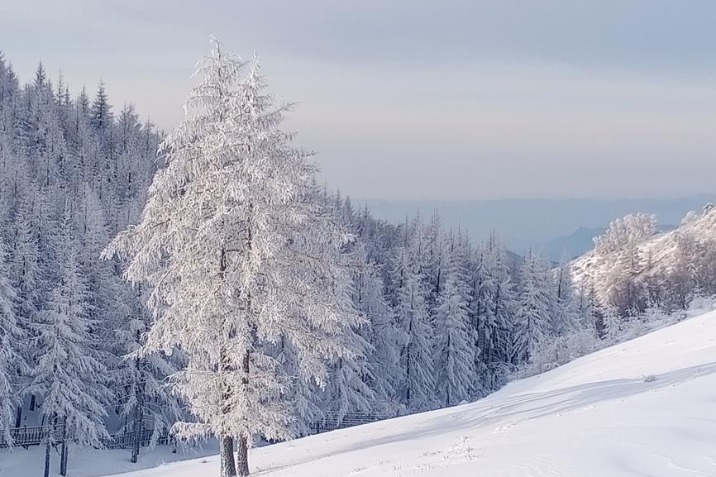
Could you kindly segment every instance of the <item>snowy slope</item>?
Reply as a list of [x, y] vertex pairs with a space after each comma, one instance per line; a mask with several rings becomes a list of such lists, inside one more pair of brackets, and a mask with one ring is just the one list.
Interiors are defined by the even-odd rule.
[[[600, 351], [545, 374], [515, 382], [487, 398], [473, 404], [381, 422], [254, 450], [252, 466], [256, 475], [275, 477], [402, 476], [501, 477], [578, 476], [716, 476], [716, 312], [710, 312], [623, 344]], [[218, 475], [218, 460], [213, 458], [166, 465], [159, 468], [124, 474], [125, 477], [193, 477]]]
[[[654, 277], [664, 280], [685, 267], [689, 270], [705, 267], [710, 271], [713, 255], [708, 255], [713, 248], [716, 241], [716, 207], [708, 206], [700, 213], [690, 212], [683, 220], [679, 227], [671, 231], [653, 236], [638, 245], [637, 250], [644, 263], [637, 277], [637, 281], [645, 282]], [[571, 262], [571, 269], [576, 283], [584, 282], [594, 286], [594, 290], [602, 301], [606, 301], [606, 295], [610, 289], [608, 277], [619, 262], [620, 250], [604, 254], [594, 249]]]

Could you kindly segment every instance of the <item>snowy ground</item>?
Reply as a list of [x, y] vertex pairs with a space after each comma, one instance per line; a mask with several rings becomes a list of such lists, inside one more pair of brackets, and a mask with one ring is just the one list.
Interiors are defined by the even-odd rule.
[[[216, 441], [198, 448], [181, 449], [175, 454], [169, 446], [159, 446], [152, 450], [143, 447], [138, 465], [130, 463], [130, 450], [107, 450], [101, 451], [93, 449], [70, 447], [68, 477], [93, 477], [109, 474], [120, 474], [143, 468], [160, 468], [164, 463], [199, 458], [215, 454], [217, 447]], [[42, 477], [44, 466], [44, 446], [34, 446], [26, 450], [22, 448], [17, 448], [12, 451], [4, 449], [0, 450], [0, 477]], [[53, 453], [52, 460], [51, 477], [59, 476], [59, 453]]]
[[[257, 475], [274, 477], [399, 476], [465, 477], [618, 476], [716, 476], [716, 312], [710, 312], [626, 343], [594, 353], [548, 373], [511, 383], [504, 389], [476, 403], [315, 436], [252, 451], [252, 470]], [[216, 456], [129, 473], [123, 477], [191, 477], [219, 475]], [[6, 467], [0, 474], [15, 477], [40, 475]], [[88, 467], [71, 469], [71, 476], [86, 477], [95, 475]], [[129, 464], [111, 469], [121, 473]], [[0, 469], [6, 455], [0, 453]]]

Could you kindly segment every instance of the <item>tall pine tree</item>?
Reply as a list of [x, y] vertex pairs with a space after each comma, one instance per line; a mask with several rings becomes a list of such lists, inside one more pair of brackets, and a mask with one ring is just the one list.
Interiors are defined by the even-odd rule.
[[328, 374], [324, 358], [351, 359], [357, 352], [345, 339], [346, 329], [361, 323], [350, 302], [350, 278], [342, 250], [350, 236], [335, 221], [333, 214], [315, 201], [311, 185], [315, 169], [305, 152], [290, 145], [292, 136], [279, 128], [287, 108], [274, 106], [254, 61], [245, 75], [246, 63], [222, 52], [217, 44], [198, 67], [199, 82], [187, 98], [185, 119], [163, 144], [167, 167], [156, 174], [140, 223], [119, 234], [106, 253], [129, 257], [128, 280], [148, 283], [152, 289], [148, 303], [157, 315], [143, 348], [147, 352], [181, 348], [187, 355], [187, 368], [173, 375], [174, 384], [200, 422], [175, 425], [178, 436], [214, 435], [221, 440], [222, 477], [234, 476], [233, 438], [238, 438], [238, 473], [248, 475], [248, 448], [256, 434], [273, 440], [290, 437], [292, 407], [285, 399], [290, 378], [266, 345], [287, 340], [296, 354], [298, 374], [324, 384]]

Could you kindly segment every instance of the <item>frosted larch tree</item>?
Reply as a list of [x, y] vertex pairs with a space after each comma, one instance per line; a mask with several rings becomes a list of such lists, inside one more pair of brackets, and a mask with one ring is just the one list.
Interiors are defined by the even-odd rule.
[[325, 359], [351, 358], [355, 351], [345, 339], [345, 330], [362, 322], [350, 301], [350, 273], [342, 250], [351, 238], [326, 208], [316, 202], [312, 186], [315, 168], [309, 160], [310, 154], [291, 145], [293, 135], [279, 129], [287, 107], [276, 107], [267, 93], [255, 59], [250, 65], [221, 51], [216, 42], [209, 56], [199, 61], [197, 73], [200, 79], [185, 102], [185, 118], [160, 148], [167, 165], [154, 177], [140, 223], [119, 234], [105, 253], [130, 259], [125, 277], [132, 282], [147, 282], [151, 289], [148, 302], [155, 315], [142, 352], [181, 350], [187, 357], [187, 368], [171, 376], [173, 382], [198, 422], [177, 423], [172, 429], [179, 437], [216, 436], [220, 441], [222, 477], [237, 475], [233, 451], [235, 437], [238, 442], [238, 474], [249, 474], [248, 448], [257, 434], [269, 439], [290, 438], [292, 408], [287, 387], [294, 377], [287, 374], [268, 347], [286, 339], [295, 353], [299, 377], [325, 384], [327, 369]]

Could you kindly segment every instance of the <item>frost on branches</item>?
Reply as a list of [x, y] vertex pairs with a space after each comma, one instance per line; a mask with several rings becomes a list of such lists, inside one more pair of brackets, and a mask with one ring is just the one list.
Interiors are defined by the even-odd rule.
[[17, 322], [13, 307], [13, 303], [16, 298], [16, 294], [7, 276], [7, 259], [4, 240], [0, 237], [0, 430], [4, 435], [5, 442], [12, 443], [10, 432], [14, 411], [14, 407], [18, 402], [15, 392], [18, 368], [24, 370], [24, 361], [21, 354], [20, 345], [23, 333]]
[[[104, 380], [106, 369], [101, 363], [96, 341], [89, 330], [97, 324], [89, 318], [88, 288], [81, 271], [79, 255], [73, 235], [73, 223], [68, 203], [58, 225], [58, 229], [53, 239], [54, 254], [58, 258], [55, 285], [50, 292], [45, 308], [38, 315], [38, 321], [32, 324], [36, 354], [33, 361], [32, 380], [27, 392], [41, 396], [45, 426], [49, 429], [46, 445], [45, 473], [47, 477], [50, 457], [50, 445], [58, 442], [62, 443], [60, 474], [66, 476], [67, 456], [66, 439], [70, 439], [80, 444], [102, 446], [102, 439], [108, 436], [104, 424], [109, 393]], [[61, 435], [56, 435], [58, 428], [54, 426], [62, 424]]]
[[551, 334], [550, 325], [550, 311], [554, 309], [551, 296], [545, 284], [551, 284], [548, 270], [540, 257], [530, 250], [525, 258], [522, 268], [522, 289], [520, 295], [515, 327], [514, 350], [515, 362], [521, 362], [528, 361], [535, 353], [539, 345], [545, 341]]
[[435, 368], [438, 370], [436, 388], [440, 397], [440, 404], [445, 407], [452, 406], [469, 399], [471, 395], [470, 384], [474, 374], [475, 350], [471, 347], [472, 337], [470, 333], [469, 300], [469, 287], [463, 267], [465, 251], [452, 235], [448, 241], [444, 285], [438, 296], [437, 319], [437, 348]]
[[221, 439], [222, 476], [234, 475], [233, 439], [238, 438], [238, 473], [248, 475], [247, 449], [254, 435], [276, 440], [290, 437], [294, 409], [287, 386], [294, 381], [271, 351], [284, 340], [295, 354], [297, 378], [324, 384], [327, 376], [326, 360], [351, 359], [357, 352], [347, 340], [347, 331], [361, 322], [350, 301], [351, 281], [343, 248], [351, 238], [317, 199], [313, 184], [315, 168], [308, 160], [310, 154], [291, 145], [292, 135], [279, 129], [287, 106], [276, 107], [267, 92], [256, 60], [247, 63], [224, 53], [216, 43], [209, 56], [199, 62], [197, 72], [200, 79], [185, 102], [185, 118], [160, 147], [167, 164], [154, 178], [140, 223], [119, 234], [104, 253], [107, 257], [115, 254], [130, 259], [125, 277], [132, 282], [146, 282], [152, 290], [147, 302], [156, 315], [141, 352], [181, 350], [187, 357], [187, 368], [170, 376], [198, 422], [177, 423], [173, 430], [182, 438], [212, 435]]

